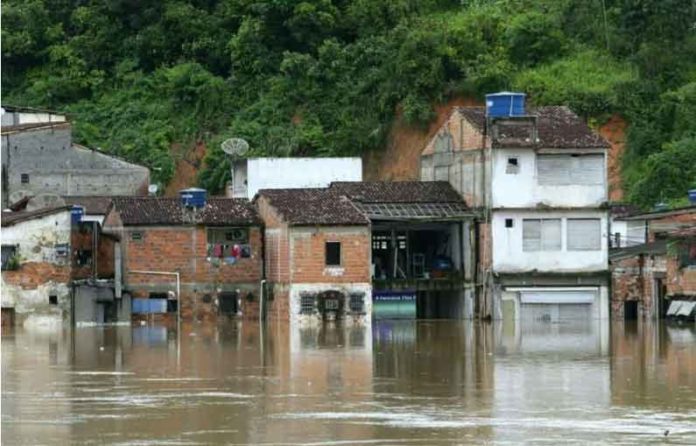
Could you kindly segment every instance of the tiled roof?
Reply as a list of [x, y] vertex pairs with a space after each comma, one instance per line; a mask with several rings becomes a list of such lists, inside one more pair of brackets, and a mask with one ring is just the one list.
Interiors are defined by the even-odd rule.
[[124, 225], [128, 226], [143, 225], [178, 225], [199, 224], [213, 226], [240, 225], [253, 225], [260, 224], [260, 220], [255, 209], [247, 199], [218, 198], [208, 198], [206, 206], [200, 209], [193, 211], [182, 206], [179, 198], [141, 197], [114, 197], [113, 201], [115, 209], [119, 214]]
[[63, 198], [66, 204], [72, 206], [72, 205], [83, 206], [86, 214], [101, 215], [106, 215], [110, 209], [114, 197], [110, 196], [64, 196]]
[[403, 181], [399, 182], [332, 182], [329, 189], [342, 195], [346, 195], [352, 200], [365, 203], [464, 203], [462, 198], [448, 182], [442, 181], [423, 182], [419, 181]]
[[300, 188], [296, 189], [263, 189], [258, 192], [258, 196], [266, 198], [288, 224], [292, 226], [308, 226], [347, 225], [368, 225], [369, 221], [347, 198], [329, 189], [323, 188]]
[[[586, 148], [610, 148], [609, 144], [602, 136], [595, 132], [579, 117], [566, 106], [547, 106], [529, 109], [529, 115], [537, 117], [538, 143], [528, 145], [545, 148], [567, 148], [571, 149]], [[483, 132], [486, 124], [485, 107], [459, 107], [458, 110], [478, 131]], [[494, 146], [521, 146], [517, 137], [507, 145], [504, 137], [494, 142]]]
[[38, 218], [63, 211], [67, 211], [71, 208], [67, 206], [58, 206], [56, 207], [52, 207], [44, 208], [32, 211], [6, 212], [2, 212], [1, 217], [1, 226], [4, 227], [11, 226], [18, 223], [36, 218]]

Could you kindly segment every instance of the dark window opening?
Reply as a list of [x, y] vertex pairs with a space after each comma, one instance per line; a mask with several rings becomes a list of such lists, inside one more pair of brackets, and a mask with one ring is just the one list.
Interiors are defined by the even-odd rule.
[[364, 295], [360, 293], [361, 294], [351, 294], [349, 303], [350, 311], [354, 313], [364, 313]]
[[167, 299], [167, 312], [170, 313], [176, 313], [178, 309], [178, 301], [173, 299], [169, 299], [168, 301]]
[[219, 306], [219, 310], [221, 314], [226, 314], [230, 315], [238, 313], [238, 297], [236, 292], [223, 292], [218, 295]]
[[30, 175], [26, 173], [22, 173], [21, 176], [21, 183], [24, 184], [28, 184], [30, 181], [29, 176]]
[[85, 249], [77, 249], [75, 257], [75, 262], [77, 266], [86, 266], [91, 265], [92, 261], [92, 251]]
[[251, 248], [248, 244], [249, 238], [249, 233], [248, 228], [208, 228], [207, 233], [207, 252], [208, 257], [221, 258], [246, 258], [251, 257]]
[[624, 304], [624, 319], [628, 321], [631, 320], [638, 320], [638, 301], [625, 301]]
[[617, 232], [615, 234], [614, 232], [613, 248], [620, 248], [621, 246], [621, 233]]
[[519, 171], [519, 165], [518, 158], [515, 157], [507, 158], [506, 173], [511, 174], [517, 174]]
[[17, 246], [13, 245], [2, 245], [2, 270], [16, 270], [19, 266], [19, 261], [17, 253]]
[[512, 228], [513, 226], [513, 219], [507, 218], [509, 219], [505, 219], [505, 227], [508, 228]]
[[143, 233], [141, 232], [132, 232], [131, 235], [131, 241], [141, 241], [143, 237]]
[[325, 242], [325, 266], [341, 266], [341, 242]]
[[58, 305], [58, 300], [57, 295], [49, 295], [49, 305]]

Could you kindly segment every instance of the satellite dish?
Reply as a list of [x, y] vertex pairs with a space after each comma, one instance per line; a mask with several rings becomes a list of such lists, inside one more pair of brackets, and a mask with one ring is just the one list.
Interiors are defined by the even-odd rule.
[[152, 196], [156, 196], [159, 189], [159, 186], [156, 184], [150, 184], [148, 187], [148, 194]]
[[40, 194], [30, 199], [26, 207], [26, 211], [31, 211], [45, 208], [49, 208], [62, 206], [66, 205], [65, 200], [58, 195], [45, 193], [47, 194]]
[[246, 154], [249, 149], [249, 145], [247, 141], [241, 138], [231, 138], [224, 141], [221, 145], [222, 150], [228, 155], [232, 157], [242, 157]]

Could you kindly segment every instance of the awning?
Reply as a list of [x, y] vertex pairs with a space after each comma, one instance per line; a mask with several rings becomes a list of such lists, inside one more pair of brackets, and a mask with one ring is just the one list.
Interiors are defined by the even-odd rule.
[[696, 301], [684, 301], [676, 300], [671, 302], [667, 312], [666, 316], [676, 316], [689, 317], [693, 313], [696, 308]]

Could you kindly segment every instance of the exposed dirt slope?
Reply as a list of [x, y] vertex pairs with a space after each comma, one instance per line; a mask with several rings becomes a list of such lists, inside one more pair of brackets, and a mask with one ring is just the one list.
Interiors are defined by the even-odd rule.
[[609, 187], [609, 197], [610, 201], [618, 202], [623, 200], [624, 196], [621, 174], [621, 159], [625, 150], [625, 136], [628, 124], [620, 115], [613, 115], [608, 121], [599, 128], [599, 132], [610, 142], [611, 148], [608, 154], [607, 171]]
[[172, 147], [176, 161], [175, 172], [172, 179], [164, 191], [164, 196], [176, 196], [181, 189], [196, 186], [198, 172], [202, 165], [202, 161], [206, 151], [205, 142], [197, 141], [194, 146], [186, 149], [179, 147]]
[[453, 106], [463, 106], [484, 105], [479, 101], [470, 98], [458, 97], [435, 107], [436, 117], [427, 128], [413, 127], [404, 122], [400, 114], [397, 117], [389, 135], [386, 147], [381, 150], [367, 152], [363, 157], [363, 176], [365, 180], [415, 180], [419, 179], [420, 161], [420, 154], [426, 144], [448, 117]]

